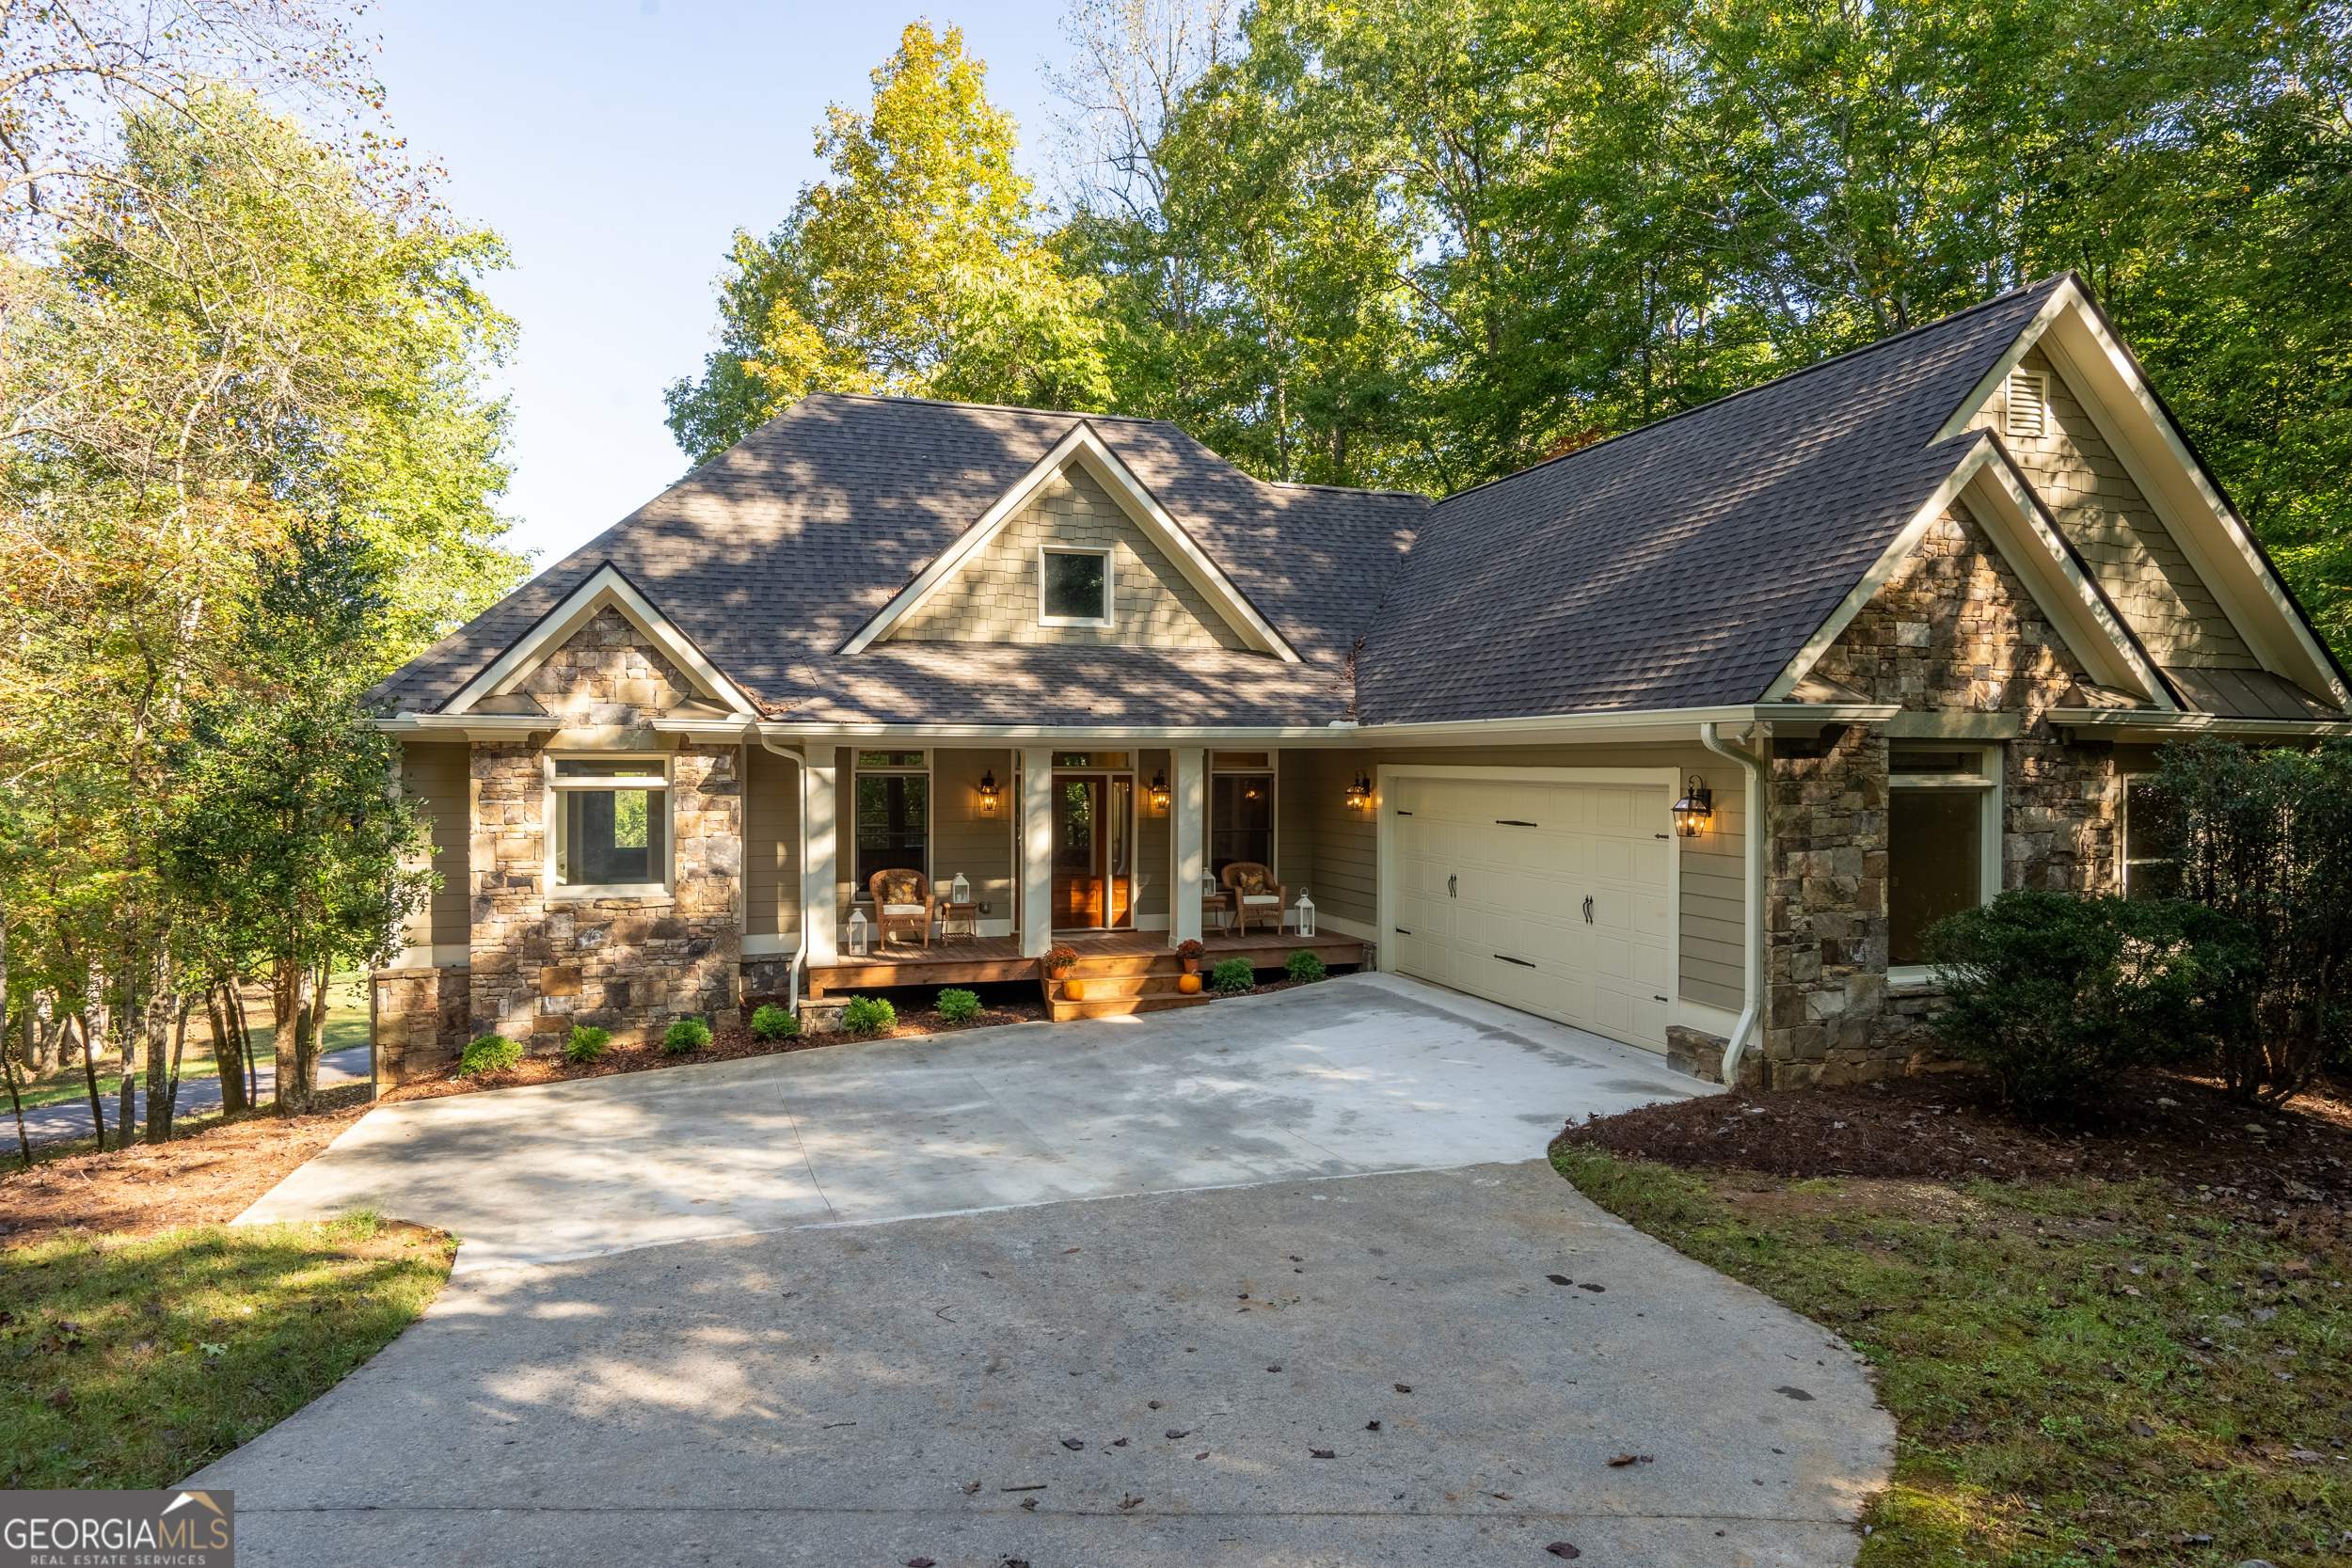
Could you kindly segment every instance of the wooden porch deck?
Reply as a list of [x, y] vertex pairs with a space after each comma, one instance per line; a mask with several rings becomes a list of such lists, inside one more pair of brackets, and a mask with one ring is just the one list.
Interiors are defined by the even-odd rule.
[[[813, 999], [857, 990], [1036, 980], [1042, 986], [1036, 958], [1022, 955], [1018, 937], [934, 938], [930, 948], [897, 942], [861, 958], [843, 957], [833, 964], [807, 970], [808, 994]], [[1074, 1004], [1045, 993], [1057, 1019], [1196, 1005], [1207, 997], [1180, 995], [1173, 985], [1181, 967], [1165, 932], [1057, 932], [1056, 939], [1080, 954], [1070, 974], [1088, 982], [1091, 999]], [[1322, 934], [1311, 938], [1253, 928], [1247, 936], [1225, 929], [1203, 933], [1202, 976], [1219, 960], [1243, 956], [1257, 969], [1279, 969], [1292, 952], [1309, 948], [1331, 967], [1360, 965], [1364, 942], [1359, 938]]]

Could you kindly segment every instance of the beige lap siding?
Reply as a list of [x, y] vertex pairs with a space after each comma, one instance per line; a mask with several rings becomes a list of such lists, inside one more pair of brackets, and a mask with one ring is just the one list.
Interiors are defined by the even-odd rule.
[[[1242, 650], [1248, 647], [1091, 476], [1073, 465], [1049, 483], [1027, 508], [891, 633], [892, 640]], [[1111, 550], [1115, 613], [1110, 626], [1041, 626], [1038, 557], [1041, 546]]]
[[435, 851], [428, 863], [442, 880], [422, 908], [413, 912], [406, 924], [406, 941], [411, 947], [464, 947], [469, 942], [471, 896], [468, 868], [470, 834], [470, 794], [468, 747], [463, 743], [427, 743], [403, 741], [402, 791], [430, 820], [430, 842]]
[[755, 744], [745, 748], [745, 935], [787, 936], [799, 930], [800, 879], [799, 851], [800, 777], [798, 764]]
[[[989, 905], [982, 921], [1010, 921], [1014, 903], [1014, 824], [1009, 780], [1018, 773], [1017, 753], [1003, 748], [935, 751], [930, 755], [930, 872], [936, 895], [944, 902], [959, 871], [972, 886], [974, 901]], [[983, 816], [978, 806], [978, 785], [984, 775], [993, 773], [1000, 792], [994, 816]]]

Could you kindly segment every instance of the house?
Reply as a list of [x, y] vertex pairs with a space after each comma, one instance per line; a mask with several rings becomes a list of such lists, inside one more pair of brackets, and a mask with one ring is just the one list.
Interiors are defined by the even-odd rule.
[[[1270, 964], [1307, 938], [1232, 929], [1202, 886], [1230, 863], [1264, 863], [1329, 958], [1398, 971], [1671, 1055], [1692, 1070], [1782, 1085], [1899, 1072], [1926, 1053], [1923, 927], [2007, 886], [2106, 890], [2131, 885], [2134, 784], [2166, 739], [2204, 734], [2283, 743], [2348, 733], [2345, 676], [2083, 284], [2069, 275], [1447, 499], [1256, 482], [1165, 422], [863, 396], [809, 396], [430, 649], [373, 694], [430, 813], [442, 890], [412, 920], [405, 956], [375, 978], [378, 1039], [393, 1077], [441, 1070], [467, 1037], [497, 1030], [551, 1049], [576, 1022], [638, 1034], [763, 997], [1035, 974], [1035, 958], [1077, 932], [1114, 1010], [1177, 1003], [1167, 944], [1194, 936]], [[902, 866], [970, 890], [958, 918], [880, 943], [872, 875]]]

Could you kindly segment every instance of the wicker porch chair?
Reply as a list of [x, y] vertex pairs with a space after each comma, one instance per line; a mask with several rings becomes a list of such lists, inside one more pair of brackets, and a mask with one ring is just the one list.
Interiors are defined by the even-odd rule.
[[916, 927], [922, 945], [928, 949], [937, 900], [925, 874], [910, 869], [898, 868], [877, 871], [869, 879], [869, 892], [878, 920], [878, 941], [886, 945], [893, 929], [901, 930], [911, 925]]
[[1280, 931], [1285, 886], [1275, 881], [1270, 868], [1259, 863], [1232, 862], [1220, 872], [1220, 879], [1232, 895], [1237, 932], [1246, 936], [1252, 914], [1265, 918], [1278, 937]]

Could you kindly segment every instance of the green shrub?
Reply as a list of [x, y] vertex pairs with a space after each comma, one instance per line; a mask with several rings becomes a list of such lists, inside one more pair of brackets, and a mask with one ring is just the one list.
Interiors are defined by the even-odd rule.
[[1925, 933], [1928, 955], [1948, 1006], [1931, 1021], [1952, 1053], [1983, 1064], [2010, 1101], [2030, 1107], [2048, 1103], [2130, 1068], [2171, 1061], [2213, 1049], [2240, 1027], [2259, 962], [2249, 927], [2227, 914], [2188, 902], [2009, 890], [1988, 906], [1969, 909], [1936, 924]]
[[887, 999], [852, 996], [845, 1005], [842, 1013], [842, 1024], [844, 1031], [852, 1034], [879, 1034], [895, 1028], [897, 1022], [895, 1008]]
[[684, 1017], [673, 1022], [663, 1036], [662, 1050], [669, 1053], [681, 1053], [701, 1049], [710, 1043], [712, 1036], [709, 1026], [699, 1018]]
[[1214, 967], [1211, 977], [1214, 990], [1222, 992], [1229, 992], [1248, 990], [1255, 984], [1254, 971], [1248, 958], [1234, 958], [1219, 961]]
[[611, 1031], [597, 1027], [575, 1025], [564, 1052], [566, 1060], [578, 1064], [590, 1064], [598, 1061], [607, 1052], [611, 1043]]
[[476, 1039], [466, 1048], [461, 1058], [460, 1073], [471, 1075], [500, 1071], [513, 1067], [522, 1059], [524, 1049], [519, 1043], [501, 1036], [494, 1035]]
[[755, 1039], [769, 1042], [797, 1037], [800, 1033], [800, 1020], [797, 1014], [787, 1008], [771, 1004], [760, 1006], [755, 1012], [751, 1023], [751, 1031]]
[[943, 1020], [952, 1022], [960, 1022], [977, 1017], [983, 1009], [979, 999], [974, 991], [952, 988], [942, 990], [936, 998], [935, 1006]]
[[1327, 978], [1328, 969], [1312, 950], [1299, 949], [1289, 955], [1285, 962], [1285, 970], [1290, 979], [1297, 981], [1319, 981]]

